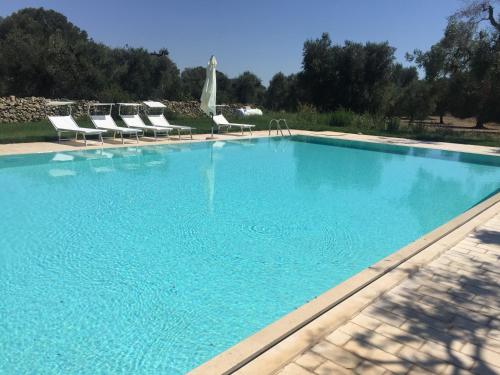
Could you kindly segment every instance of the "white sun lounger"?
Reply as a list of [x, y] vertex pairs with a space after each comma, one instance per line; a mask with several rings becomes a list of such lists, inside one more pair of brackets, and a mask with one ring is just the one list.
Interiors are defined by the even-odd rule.
[[87, 135], [98, 135], [102, 145], [103, 141], [102, 135], [105, 131], [96, 129], [92, 129], [84, 128], [80, 127], [73, 118], [71, 114], [71, 105], [75, 102], [49, 102], [48, 105], [53, 106], [68, 106], [69, 110], [69, 114], [67, 115], [47, 116], [50, 122], [57, 132], [58, 136], [58, 141], [65, 140], [71, 140], [60, 138], [65, 133], [75, 133], [75, 141], [78, 140], [78, 134], [82, 134], [85, 142], [85, 146], [87, 146]]
[[168, 128], [175, 130], [177, 130], [179, 138], [180, 140], [181, 138], [181, 132], [184, 132], [189, 133], [191, 140], [192, 138], [192, 129], [195, 129], [194, 128], [187, 126], [175, 125], [171, 125], [168, 121], [164, 116], [163, 114], [156, 115], [152, 115], [148, 114], [147, 117], [153, 126]]
[[[136, 141], [138, 144], [138, 134], [142, 130], [123, 127], [117, 126], [111, 115], [113, 103], [93, 103], [89, 104], [88, 113], [91, 120], [96, 129], [104, 130], [106, 132], [113, 132], [113, 139], [116, 135], [116, 133], [120, 134], [123, 145], [124, 142], [124, 134], [127, 134], [131, 136], [135, 135]], [[104, 107], [109, 106], [109, 114], [91, 114], [91, 107]]]
[[181, 132], [189, 132], [190, 137], [192, 140], [192, 127], [179, 125], [171, 125], [165, 117], [163, 112], [166, 107], [163, 103], [154, 101], [143, 101], [144, 105], [148, 108], [155, 109], [160, 109], [162, 112], [155, 114], [146, 113], [148, 119], [154, 127], [155, 126], [167, 128], [170, 128], [178, 132], [179, 139], [181, 139]]
[[[139, 129], [143, 131], [143, 132], [148, 131], [152, 131], [154, 135], [155, 139], [157, 139], [158, 134], [165, 134], [169, 138], [169, 132], [173, 129], [155, 126], [146, 125], [141, 118], [138, 113], [138, 109], [140, 105], [135, 103], [119, 103], [119, 114], [122, 119], [127, 127], [135, 129]], [[132, 106], [137, 108], [137, 113], [133, 114], [121, 114], [121, 106]]]
[[221, 115], [216, 115], [212, 117], [212, 118], [216, 125], [219, 131], [222, 129], [226, 128], [226, 131], [229, 131], [231, 127], [239, 127], [241, 130], [243, 136], [244, 133], [244, 129], [250, 130], [250, 134], [252, 134], [252, 128], [256, 126], [254, 125], [247, 124], [233, 123], [229, 123], [225, 117], [223, 116], [225, 115], [219, 114]]

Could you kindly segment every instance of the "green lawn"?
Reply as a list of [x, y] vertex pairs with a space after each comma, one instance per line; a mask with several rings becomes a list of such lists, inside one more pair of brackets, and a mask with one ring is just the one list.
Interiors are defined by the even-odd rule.
[[[267, 113], [266, 115], [242, 119], [238, 118], [230, 119], [236, 122], [244, 122], [255, 124], [257, 130], [267, 130], [270, 119], [275, 118], [286, 118], [290, 128], [295, 129], [317, 131], [330, 130], [344, 132], [398, 137], [430, 141], [436, 141], [471, 144], [500, 147], [500, 134], [456, 131], [439, 129], [410, 129], [405, 127], [392, 131], [385, 130], [379, 126], [365, 126], [361, 128], [353, 125], [341, 127], [329, 125], [331, 114], [309, 113]], [[53, 141], [57, 139], [57, 135], [47, 120], [38, 122], [18, 123], [9, 124], [5, 123], [0, 124], [0, 143], [9, 143], [43, 141]], [[211, 119], [207, 117], [197, 118], [186, 118], [179, 117], [170, 119], [172, 123], [196, 127], [196, 133], [209, 133], [211, 128]], [[82, 118], [78, 120], [79, 126], [92, 127], [89, 118]], [[124, 125], [117, 119], [117, 125]]]

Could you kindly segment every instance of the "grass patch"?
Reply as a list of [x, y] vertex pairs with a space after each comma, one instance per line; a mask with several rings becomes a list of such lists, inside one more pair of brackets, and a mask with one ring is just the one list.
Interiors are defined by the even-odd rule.
[[[263, 116], [259, 116], [247, 118], [231, 118], [230, 121], [254, 124], [257, 130], [268, 130], [269, 121], [274, 118], [285, 118], [290, 128], [294, 129], [314, 131], [323, 131], [327, 130], [351, 133], [360, 133], [372, 135], [398, 137], [433, 142], [445, 142], [471, 144], [500, 147], [500, 134], [475, 131], [464, 131], [414, 126], [410, 127], [392, 123], [383, 119], [366, 115], [350, 114], [346, 116], [338, 113], [319, 113], [310, 111], [294, 113], [268, 112]], [[17, 123], [0, 123], [0, 143], [11, 143], [45, 141], [57, 141], [57, 134], [48, 121]], [[171, 123], [175, 124], [192, 126], [196, 128], [195, 133], [210, 133], [212, 122], [209, 117], [192, 118], [170, 117]], [[77, 120], [79, 126], [92, 128], [90, 119], [84, 117]], [[120, 120], [115, 120], [119, 126], [124, 126]]]

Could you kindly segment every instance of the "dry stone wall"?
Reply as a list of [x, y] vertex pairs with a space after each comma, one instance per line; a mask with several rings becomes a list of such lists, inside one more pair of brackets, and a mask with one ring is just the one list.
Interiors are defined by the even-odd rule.
[[[61, 108], [53, 107], [47, 105], [48, 99], [41, 97], [29, 97], [19, 98], [12, 95], [7, 97], [0, 97], [0, 123], [8, 123], [37, 121], [46, 119], [50, 115], [60, 113]], [[204, 116], [197, 101], [174, 101], [160, 100], [167, 106], [165, 113], [176, 116], [194, 118]], [[87, 108], [89, 103], [94, 103], [97, 101], [85, 100], [77, 100], [72, 107], [72, 113], [76, 118], [81, 117], [87, 114]], [[236, 109], [240, 108], [244, 105], [238, 104], [231, 104], [226, 106], [218, 107], [218, 112], [221, 111], [225, 116], [237, 115]], [[49, 99], [52, 100], [66, 100], [64, 99]]]
[[[26, 122], [33, 121], [38, 121], [44, 119], [49, 115], [60, 113], [61, 109], [56, 107], [47, 106], [47, 99], [40, 97], [36, 97], [18, 98], [14, 96], [10, 96], [8, 97], [0, 97], [0, 123]], [[77, 117], [87, 114], [87, 105], [93, 101], [81, 100], [76, 102], [72, 109], [72, 113]]]

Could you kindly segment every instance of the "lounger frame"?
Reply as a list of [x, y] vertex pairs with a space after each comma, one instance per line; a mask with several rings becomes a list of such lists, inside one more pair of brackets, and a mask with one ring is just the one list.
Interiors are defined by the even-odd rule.
[[[116, 140], [116, 134], [119, 133], [121, 137], [122, 144], [124, 144], [124, 134], [130, 134], [130, 139], [134, 133], [136, 139], [136, 143], [139, 143], [139, 134], [144, 135], [143, 130], [137, 129], [126, 128], [122, 128], [116, 125], [116, 124], [111, 116], [112, 111], [113, 103], [90, 103], [88, 106], [88, 115], [96, 129], [103, 130], [107, 133], [112, 132], [113, 136], [103, 138], [111, 139]], [[108, 116], [113, 125], [109, 127], [104, 127], [99, 125], [95, 120], [95, 116], [104, 116], [105, 118]], [[109, 107], [108, 113], [104, 115], [97, 115], [91, 113], [91, 107]]]
[[232, 126], [233, 127], [239, 127], [241, 130], [241, 134], [244, 135], [244, 129], [248, 129], [251, 135], [253, 135], [252, 130], [252, 128], [256, 126], [254, 125], [246, 124], [232, 123], [228, 122], [226, 118], [222, 115], [224, 114], [220, 114], [218, 115], [214, 115], [212, 118], [213, 122], [216, 124], [218, 132], [222, 129], [226, 128], [226, 132], [228, 133]]
[[[163, 128], [155, 126], [151, 126], [144, 124], [143, 120], [139, 117], [139, 109], [141, 105], [136, 103], [118, 103], [119, 107], [119, 115], [122, 119], [127, 127], [142, 130], [144, 135], [148, 130], [153, 132], [155, 140], [157, 140], [159, 134], [164, 133], [168, 140], [169, 136], [169, 132], [173, 129], [171, 128]], [[127, 121], [125, 116], [129, 116], [138, 117], [142, 124], [140, 126], [136, 126], [130, 125]], [[127, 106], [136, 108], [135, 113], [131, 115], [121, 114], [122, 106]]]
[[[164, 111], [166, 107], [163, 103], [155, 101], [144, 101], [144, 112], [150, 122], [153, 126], [168, 128], [173, 130], [177, 130], [178, 134], [179, 140], [181, 139], [181, 131], [188, 132], [192, 140], [192, 131], [193, 127], [180, 125], [174, 125], [170, 124], [164, 115]], [[151, 109], [160, 111], [158, 113], [151, 113]]]

